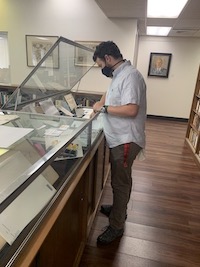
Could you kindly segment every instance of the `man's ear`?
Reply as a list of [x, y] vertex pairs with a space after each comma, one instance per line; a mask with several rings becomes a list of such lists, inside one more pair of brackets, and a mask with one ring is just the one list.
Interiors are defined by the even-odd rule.
[[111, 56], [106, 54], [104, 57], [106, 62], [110, 63], [111, 59]]

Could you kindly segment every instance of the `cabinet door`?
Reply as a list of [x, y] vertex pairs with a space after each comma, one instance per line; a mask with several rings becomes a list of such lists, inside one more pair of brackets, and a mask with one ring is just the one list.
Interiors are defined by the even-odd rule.
[[86, 221], [85, 217], [86, 210], [84, 204], [84, 196], [85, 180], [83, 175], [80, 181], [57, 220], [40, 249], [36, 259], [37, 259], [37, 267], [44, 267], [67, 266], [72, 267], [77, 260], [79, 254], [80, 255], [83, 248], [86, 232], [85, 234], [86, 224], [85, 226]]

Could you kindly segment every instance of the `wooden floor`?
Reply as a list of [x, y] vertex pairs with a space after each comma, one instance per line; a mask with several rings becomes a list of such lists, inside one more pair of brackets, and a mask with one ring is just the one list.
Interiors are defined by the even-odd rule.
[[[172, 121], [156, 119], [148, 119], [146, 130], [147, 139], [146, 156], [146, 161], [135, 161], [133, 167], [133, 185], [131, 197], [128, 207], [128, 216], [124, 235], [119, 242], [116, 242], [105, 247], [97, 247], [96, 242], [97, 236], [102, 232], [102, 228], [108, 224], [108, 219], [98, 211], [79, 267], [167, 267], [176, 266], [189, 267], [200, 266], [200, 172], [184, 142], [187, 124], [183, 122]], [[104, 192], [101, 203], [112, 204], [112, 193], [110, 185], [110, 180], [108, 180]]]

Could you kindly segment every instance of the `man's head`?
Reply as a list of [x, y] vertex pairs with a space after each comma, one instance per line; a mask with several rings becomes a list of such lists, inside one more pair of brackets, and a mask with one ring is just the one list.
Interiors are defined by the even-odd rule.
[[[93, 56], [93, 59], [102, 70], [105, 68], [110, 68], [111, 70], [111, 71], [115, 69], [115, 65], [117, 68], [117, 64], [123, 60], [123, 57], [118, 47], [114, 42], [110, 41], [106, 41], [101, 43], [97, 46]], [[106, 76], [108, 76], [107, 74]]]
[[158, 57], [160, 58], [157, 58], [155, 64], [156, 68], [161, 68], [163, 64], [163, 62], [162, 58]]

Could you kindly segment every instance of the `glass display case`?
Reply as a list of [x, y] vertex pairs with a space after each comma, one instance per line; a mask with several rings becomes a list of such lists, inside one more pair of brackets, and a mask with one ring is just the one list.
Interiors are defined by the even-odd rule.
[[[14, 92], [2, 108], [4, 110], [19, 110], [28, 111], [34, 113], [47, 113], [52, 115], [64, 114], [63, 110], [66, 109], [76, 116], [76, 111], [71, 109], [65, 99], [67, 94], [71, 93], [72, 89], [78, 84], [83, 77], [93, 66], [95, 64], [92, 59], [94, 51], [91, 49], [80, 44], [67, 39], [63, 37], [58, 38], [58, 39], [21, 84]], [[32, 57], [35, 58], [33, 53]]]
[[7, 251], [6, 257], [8, 257], [10, 247], [10, 257], [13, 257], [13, 249], [16, 245], [22, 249], [25, 245], [24, 238], [28, 243], [27, 232], [31, 231], [49, 208], [53, 204], [63, 187], [67, 185], [74, 170], [83, 163], [85, 157], [98, 138], [102, 131], [101, 124], [101, 115], [96, 115], [89, 120], [64, 116], [51, 116], [40, 114], [27, 113], [16, 111], [7, 111], [9, 115], [0, 115], [9, 121], [0, 126], [0, 149], [1, 153], [0, 160], [0, 222], [0, 266], [10, 266], [3, 263], [5, 255], [5, 251]]
[[83, 108], [82, 116], [77, 115], [79, 110], [71, 94], [73, 88], [89, 70], [92, 66], [91, 61], [93, 50], [64, 38], [60, 37], [23, 82], [14, 92], [3, 107], [0, 117], [0, 237], [0, 266], [14, 266], [15, 261], [25, 248], [51, 208], [71, 181], [74, 174], [90, 156], [91, 150], [95, 145], [102, 134], [101, 114], [93, 114], [87, 110]]

